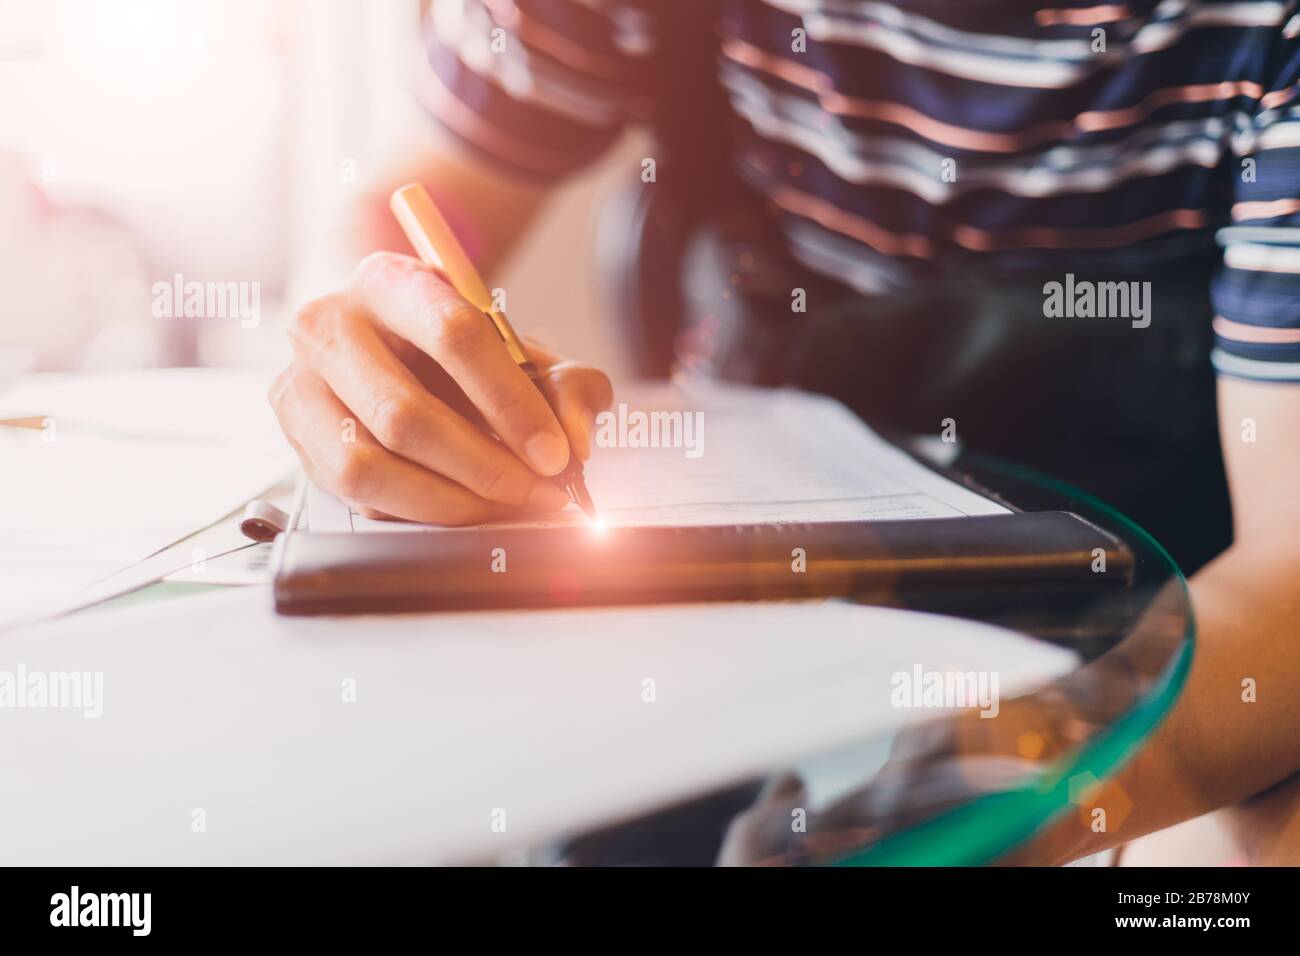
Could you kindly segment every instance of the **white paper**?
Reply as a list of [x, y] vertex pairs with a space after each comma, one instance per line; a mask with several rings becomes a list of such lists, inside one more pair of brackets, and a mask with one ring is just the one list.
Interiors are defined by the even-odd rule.
[[245, 543], [228, 551], [204, 559], [201, 564], [192, 563], [189, 567], [167, 574], [164, 581], [208, 585], [239, 586], [268, 583], [273, 579], [269, 563], [273, 544], [248, 542], [245, 537]]
[[[831, 399], [795, 391], [712, 385], [683, 390], [671, 385], [639, 385], [624, 390], [617, 398], [631, 411], [699, 415], [696, 447], [597, 447], [585, 468], [587, 483], [603, 524], [614, 526], [665, 526], [932, 518], [1006, 513], [1006, 508], [934, 472], [878, 436], [850, 411]], [[409, 523], [371, 520], [347, 509], [318, 488], [309, 493], [308, 526], [313, 530], [400, 531], [426, 527]], [[545, 521], [515, 522], [537, 526], [585, 523], [586, 517], [573, 506]]]
[[59, 433], [93, 434], [99, 437], [174, 440], [184, 442], [279, 439], [279, 431], [266, 397], [267, 376], [263, 372], [229, 369], [170, 368], [97, 373], [42, 373], [23, 376], [0, 394], [0, 420], [34, 414], [56, 418]]
[[[0, 847], [12, 865], [433, 863], [491, 858], [558, 834], [625, 817], [754, 774], [780, 769], [826, 751], [875, 740], [877, 753], [901, 725], [940, 713], [893, 706], [893, 674], [912, 670], [997, 672], [1001, 700], [1077, 667], [1074, 654], [1002, 629], [956, 619], [835, 602], [661, 606], [649, 608], [302, 618], [276, 616], [268, 589], [254, 587], [81, 615], [26, 628], [0, 641], [0, 670], [103, 672], [102, 718], [88, 719], [74, 710], [2, 710], [6, 759], [0, 763]], [[204, 810], [205, 832], [191, 829], [194, 809]], [[496, 809], [505, 811], [505, 832], [491, 828]], [[855, 770], [871, 773], [870, 754]]]
[[0, 407], [52, 419], [52, 429], [0, 428], [0, 625], [62, 604], [65, 600], [237, 509], [281, 479], [296, 461], [276, 429], [260, 379], [246, 374], [187, 369], [84, 376], [32, 375], [0, 397]]

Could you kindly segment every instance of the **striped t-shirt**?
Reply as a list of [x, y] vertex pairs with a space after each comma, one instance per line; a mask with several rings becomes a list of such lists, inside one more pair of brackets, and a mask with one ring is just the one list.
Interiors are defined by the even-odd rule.
[[954, 267], [985, 273], [1078, 267], [1094, 274], [1162, 269], [1213, 254], [1214, 365], [1220, 373], [1274, 381], [1300, 381], [1300, 17], [1296, 0], [1130, 0], [1126, 3], [1007, 0], [435, 0], [426, 30], [429, 69], [421, 76], [422, 97], [441, 123], [476, 149], [521, 175], [556, 180], [599, 156], [631, 122], [671, 126], [672, 118], [718, 108], [723, 159], [778, 210], [787, 250], [806, 267], [870, 294], [884, 294]]

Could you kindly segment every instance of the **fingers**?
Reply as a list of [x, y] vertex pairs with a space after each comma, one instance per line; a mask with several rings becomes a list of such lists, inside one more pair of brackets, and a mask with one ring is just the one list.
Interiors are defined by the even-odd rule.
[[[297, 359], [272, 388], [272, 402], [286, 434], [313, 477], [367, 514], [455, 524], [486, 520], [493, 503], [550, 511], [567, 507], [567, 496], [544, 476], [563, 470], [571, 451], [584, 460], [591, 454], [593, 415], [608, 406], [613, 396], [608, 379], [598, 371], [560, 360], [539, 346], [528, 351], [543, 373], [536, 386], [514, 361], [489, 320], [413, 258], [379, 253], [362, 262], [346, 292], [315, 301], [295, 315], [290, 334]], [[353, 420], [354, 442], [339, 437], [344, 423]]]
[[440, 278], [412, 258], [389, 253], [377, 253], [366, 258], [357, 269], [349, 288], [350, 294], [386, 326], [434, 358], [455, 381], [502, 441], [541, 475], [553, 475], [564, 469], [569, 456], [568, 437], [543, 397], [510, 356], [488, 318], [464, 300]]
[[475, 427], [423, 387], [413, 373], [390, 350], [368, 316], [346, 297], [335, 296], [316, 301], [298, 312], [290, 329], [295, 352], [341, 402], [364, 426], [382, 448], [460, 484], [480, 498], [546, 510], [562, 509], [568, 500], [554, 484], [539, 477], [505, 447]]
[[353, 416], [323, 382], [311, 372], [289, 368], [272, 386], [271, 400], [277, 416], [313, 480], [342, 499], [364, 507], [370, 513], [444, 525], [466, 525], [494, 521], [513, 512], [508, 506], [479, 497], [460, 485], [384, 449], [364, 428], [350, 432], [346, 424]]
[[609, 407], [612, 400], [612, 388], [608, 378], [598, 370], [572, 362], [562, 362], [545, 368], [543, 386], [565, 431], [574, 453], [584, 462], [590, 457], [594, 420], [597, 413]]

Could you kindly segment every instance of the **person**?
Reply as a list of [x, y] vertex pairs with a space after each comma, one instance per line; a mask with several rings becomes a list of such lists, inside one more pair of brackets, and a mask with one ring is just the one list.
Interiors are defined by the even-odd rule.
[[[834, 394], [874, 423], [925, 432], [950, 419], [964, 442], [1052, 472], [1119, 506], [1163, 542], [1188, 574], [1199, 631], [1195, 665], [1181, 701], [1121, 779], [1135, 806], [1122, 834], [1078, 833], [1054, 847], [1055, 861], [1234, 804], [1271, 860], [1300, 860], [1300, 741], [1291, 704], [1300, 689], [1300, 496], [1294, 492], [1300, 463], [1300, 18], [1295, 0], [1207, 3], [969, 0], [440, 0], [432, 5], [418, 90], [446, 141], [406, 153], [367, 192], [345, 234], [359, 263], [342, 289], [303, 306], [291, 324], [294, 359], [272, 385], [271, 403], [308, 473], [370, 515], [458, 525], [566, 503], [545, 477], [591, 451], [592, 417], [612, 400], [606, 376], [534, 346], [556, 401], [554, 414], [513, 365], [483, 317], [409, 256], [385, 205], [390, 189], [407, 180], [424, 181], [489, 276], [555, 185], [607, 152], [629, 126], [649, 128], [653, 145], [631, 174], [640, 193], [671, 209], [677, 255], [680, 271], [651, 278], [680, 290], [681, 325], [644, 325], [639, 334], [676, 343], [681, 368]], [[358, 442], [339, 442], [341, 419], [359, 422]], [[1240, 690], [1248, 678], [1260, 688], [1253, 703]]]

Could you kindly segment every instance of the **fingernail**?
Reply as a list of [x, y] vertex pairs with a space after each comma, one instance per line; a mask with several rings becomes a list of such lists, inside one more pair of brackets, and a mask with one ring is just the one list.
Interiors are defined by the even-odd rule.
[[569, 504], [569, 497], [556, 485], [548, 481], [538, 484], [531, 492], [528, 499], [528, 506], [533, 509], [550, 512], [561, 510]]
[[568, 462], [569, 449], [565, 441], [548, 432], [539, 432], [526, 441], [525, 450], [530, 462], [536, 470], [545, 475], [552, 475], [561, 471]]

